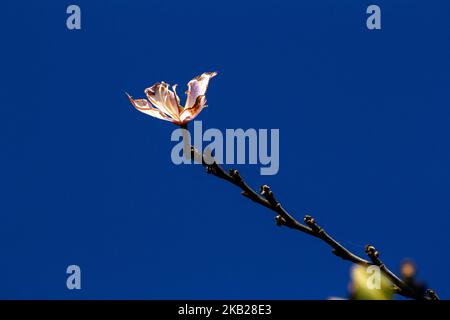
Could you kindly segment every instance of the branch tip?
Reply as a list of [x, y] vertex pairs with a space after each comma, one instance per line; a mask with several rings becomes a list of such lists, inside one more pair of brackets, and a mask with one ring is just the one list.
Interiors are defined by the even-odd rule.
[[386, 267], [379, 258], [379, 253], [373, 246], [367, 245], [365, 249], [366, 253], [372, 262], [359, 257], [348, 250], [330, 236], [320, 227], [312, 216], [307, 215], [303, 218], [306, 225], [300, 223], [285, 210], [282, 208], [280, 203], [275, 199], [274, 195], [269, 186], [262, 185], [259, 194], [246, 183], [237, 170], [231, 168], [228, 174], [222, 166], [215, 161], [214, 157], [210, 156], [211, 157], [205, 160], [205, 155], [200, 153], [191, 145], [191, 158], [201, 157], [201, 163], [205, 168], [207, 173], [227, 181], [241, 189], [241, 194], [246, 197], [259, 204], [276, 212], [275, 222], [277, 226], [286, 226], [300, 231], [321, 239], [333, 248], [331, 253], [343, 259], [360, 265], [367, 266], [373, 264], [379, 267], [383, 272], [393, 283], [396, 293], [409, 298], [414, 298], [420, 300], [440, 300], [434, 290], [428, 289], [425, 294], [418, 294], [413, 290]]
[[426, 292], [426, 293], [430, 298], [432, 300], [439, 300], [439, 298], [435, 291], [431, 289], [427, 289]]
[[305, 215], [304, 220], [305, 224], [309, 226], [311, 229], [317, 233], [321, 231], [322, 230], [320, 226], [318, 225], [316, 221], [313, 217], [309, 215]]
[[373, 257], [378, 258], [379, 256], [378, 250], [377, 252], [375, 248], [375, 247], [371, 245], [366, 245], [365, 250], [366, 254], [370, 257]]
[[276, 224], [277, 226], [281, 226], [286, 225], [286, 221], [282, 216], [278, 215], [275, 218]]
[[262, 185], [260, 188], [260, 193], [273, 207], [277, 207], [279, 204], [277, 200], [275, 199], [274, 195], [269, 186], [265, 185]]
[[381, 260], [379, 258], [379, 253], [374, 246], [370, 245], [366, 245], [365, 250], [366, 253], [371, 260], [376, 266], [380, 266], [380, 268], [383, 264]]
[[230, 177], [235, 181], [237, 182], [241, 182], [242, 180], [242, 178], [239, 173], [238, 170], [232, 169], [230, 169], [229, 172]]
[[266, 195], [270, 192], [271, 192], [270, 187], [267, 185], [263, 185], [260, 187], [260, 191], [261, 195], [265, 196]]

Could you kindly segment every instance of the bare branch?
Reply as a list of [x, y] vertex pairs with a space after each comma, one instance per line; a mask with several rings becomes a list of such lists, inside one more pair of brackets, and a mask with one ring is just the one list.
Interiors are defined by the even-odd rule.
[[304, 217], [304, 224], [299, 222], [282, 207], [280, 203], [275, 197], [269, 186], [265, 185], [261, 186], [259, 193], [252, 189], [244, 180], [237, 170], [231, 169], [228, 174], [214, 159], [211, 155], [202, 155], [191, 145], [191, 157], [194, 159], [201, 159], [203, 165], [208, 173], [227, 181], [238, 187], [242, 190], [241, 194], [253, 201], [273, 211], [277, 214], [275, 218], [277, 226], [285, 226], [302, 232], [320, 239], [332, 248], [332, 253], [343, 259], [359, 265], [366, 266], [375, 265], [379, 267], [381, 271], [394, 285], [394, 292], [405, 297], [420, 300], [440, 300], [434, 290], [428, 289], [425, 296], [417, 292], [387, 268], [385, 264], [380, 260], [378, 251], [371, 245], [366, 245], [366, 253], [369, 257], [370, 261], [364, 259], [351, 252], [338, 242], [331, 237], [322, 227], [320, 227], [314, 218], [308, 215]]

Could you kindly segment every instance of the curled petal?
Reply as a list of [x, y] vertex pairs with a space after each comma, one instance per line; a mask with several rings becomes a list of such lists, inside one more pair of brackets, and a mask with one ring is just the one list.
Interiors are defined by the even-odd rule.
[[201, 75], [194, 78], [188, 84], [188, 90], [186, 91], [187, 97], [185, 109], [192, 108], [195, 104], [199, 96], [205, 95], [208, 87], [209, 81], [212, 77], [216, 76], [218, 74], [215, 72], [206, 72]]
[[128, 97], [130, 101], [135, 108], [141, 112], [156, 118], [164, 120], [174, 122], [172, 121], [174, 120], [167, 116], [159, 110], [155, 108], [152, 107], [149, 102], [145, 99], [132, 99], [132, 97], [131, 96], [127, 94]]
[[170, 91], [168, 84], [163, 82], [161, 83], [157, 83], [151, 87], [144, 90], [148, 98], [153, 105], [164, 113], [168, 115], [175, 120], [179, 120], [179, 114], [181, 107], [179, 107], [179, 102], [178, 98], [174, 92]]
[[200, 95], [202, 96], [198, 96], [194, 104], [191, 108], [186, 109], [181, 113], [180, 118], [180, 119], [182, 123], [186, 123], [194, 119], [203, 109], [206, 105], [206, 99], [204, 95]]
[[183, 109], [180, 104], [180, 99], [177, 94], [176, 89], [178, 85], [176, 84], [172, 86], [173, 91], [173, 95], [171, 99], [173, 100], [173, 104], [175, 104], [177, 108], [179, 115], [183, 110]]

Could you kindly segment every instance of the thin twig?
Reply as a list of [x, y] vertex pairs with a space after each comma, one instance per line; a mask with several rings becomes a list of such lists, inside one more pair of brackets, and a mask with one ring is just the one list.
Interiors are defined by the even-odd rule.
[[237, 170], [232, 169], [227, 172], [219, 165], [211, 155], [201, 154], [191, 145], [191, 158], [201, 160], [202, 164], [206, 169], [207, 173], [211, 174], [221, 179], [225, 180], [238, 187], [242, 190], [241, 194], [253, 201], [277, 213], [275, 218], [277, 226], [285, 226], [300, 231], [320, 239], [330, 246], [333, 254], [343, 259], [365, 267], [372, 265], [378, 266], [383, 274], [392, 282], [394, 292], [402, 296], [418, 300], [440, 300], [434, 290], [428, 289], [425, 295], [420, 294], [410, 287], [402, 280], [386, 267], [379, 257], [379, 252], [371, 245], [366, 246], [366, 253], [369, 257], [370, 261], [364, 259], [351, 252], [330, 236], [323, 228], [319, 226], [314, 218], [308, 215], [304, 217], [304, 224], [299, 222], [282, 207], [279, 201], [277, 201], [272, 191], [267, 185], [263, 185], [259, 194], [249, 186], [242, 177]]

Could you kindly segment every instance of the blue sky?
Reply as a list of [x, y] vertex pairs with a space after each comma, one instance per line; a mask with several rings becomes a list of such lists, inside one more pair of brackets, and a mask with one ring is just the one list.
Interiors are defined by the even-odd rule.
[[[280, 128], [280, 172], [274, 176], [259, 176], [259, 165], [235, 165], [253, 186], [270, 185], [286, 209], [300, 219], [307, 213], [314, 215], [328, 231], [350, 249], [362, 255], [366, 243], [375, 245], [388, 265], [396, 271], [403, 258], [412, 258], [419, 266], [419, 276], [444, 297], [450, 297], [450, 259], [448, 255], [450, 218], [449, 86], [450, 82], [449, 1], [220, 1], [77, 1], [82, 13], [82, 30], [70, 31], [65, 26], [68, 1], [7, 1], [2, 4], [0, 23], [1, 36], [0, 181], [0, 298], [66, 299], [93, 298], [130, 299], [186, 299], [209, 298], [319, 299], [346, 295], [350, 265], [332, 255], [326, 245], [306, 235], [274, 225], [273, 214], [239, 195], [239, 190], [204, 173], [200, 166], [175, 166], [170, 160], [172, 124], [151, 118], [131, 108], [124, 91], [143, 98], [145, 88], [159, 81], [178, 83], [181, 97], [190, 78], [207, 71], [220, 72], [211, 82], [207, 96], [209, 106], [199, 117], [205, 128]], [[370, 31], [366, 28], [366, 7], [376, 2], [382, 9], [382, 30]], [[73, 292], [66, 289], [66, 268], [73, 263], [82, 269], [82, 290]]]

